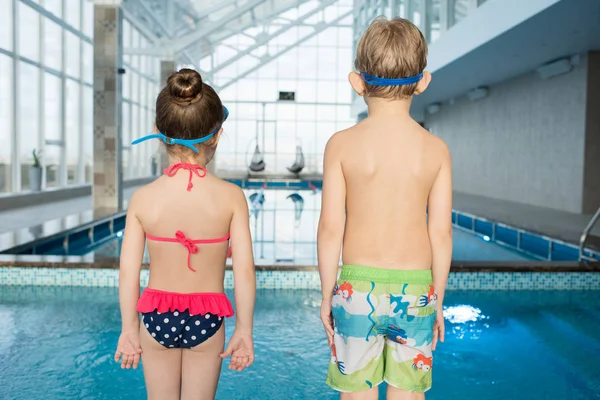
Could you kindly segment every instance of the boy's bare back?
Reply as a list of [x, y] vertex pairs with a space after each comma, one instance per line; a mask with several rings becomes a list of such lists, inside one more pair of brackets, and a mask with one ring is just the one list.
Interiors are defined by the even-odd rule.
[[344, 264], [349, 264], [398, 269], [430, 269], [432, 265], [432, 256], [427, 224], [426, 208], [431, 191], [442, 169], [449, 160], [448, 150], [443, 141], [428, 132], [412, 119], [387, 115], [370, 117], [349, 129], [338, 133], [331, 139], [327, 150], [333, 160], [339, 160], [346, 187], [346, 217], [342, 255]]

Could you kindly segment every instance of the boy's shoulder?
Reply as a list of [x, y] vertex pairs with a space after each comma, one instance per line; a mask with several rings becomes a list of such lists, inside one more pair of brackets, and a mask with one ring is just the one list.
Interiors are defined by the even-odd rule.
[[424, 128], [422, 128], [427, 138], [430, 142], [432, 149], [436, 152], [441, 156], [449, 156], [450, 153], [447, 145], [443, 139], [433, 134]]
[[352, 138], [361, 128], [357, 128], [358, 124], [356, 124], [348, 128], [337, 132], [336, 132], [328, 139], [326, 147], [326, 151], [329, 150], [329, 152], [334, 151], [344, 144], [346, 142], [352, 139]]

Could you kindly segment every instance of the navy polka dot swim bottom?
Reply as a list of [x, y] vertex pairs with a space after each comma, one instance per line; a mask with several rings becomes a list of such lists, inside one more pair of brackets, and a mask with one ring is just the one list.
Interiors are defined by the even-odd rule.
[[144, 325], [153, 338], [160, 344], [167, 348], [191, 348], [202, 343], [215, 334], [220, 328], [223, 323], [223, 318], [214, 314], [193, 315], [187, 311], [176, 311], [163, 313], [156, 311], [142, 314], [142, 320]]

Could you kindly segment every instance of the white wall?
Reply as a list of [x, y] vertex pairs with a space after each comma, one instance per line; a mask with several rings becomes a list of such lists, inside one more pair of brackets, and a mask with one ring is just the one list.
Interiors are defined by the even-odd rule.
[[440, 113], [426, 116], [426, 127], [433, 133], [443, 138], [449, 146], [453, 158], [455, 191], [580, 213], [582, 209], [585, 141], [586, 131], [586, 95], [588, 58], [583, 56], [581, 64], [568, 74], [542, 81], [533, 72], [492, 87], [487, 98], [474, 102], [462, 98], [453, 105], [444, 104]]

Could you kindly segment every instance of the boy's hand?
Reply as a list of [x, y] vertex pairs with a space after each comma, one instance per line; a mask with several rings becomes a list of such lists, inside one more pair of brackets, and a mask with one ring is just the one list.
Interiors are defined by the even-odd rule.
[[322, 300], [320, 316], [326, 333], [329, 347], [333, 347], [334, 329], [334, 323], [332, 314], [331, 309], [331, 300], [326, 300]]
[[220, 356], [224, 358], [231, 356], [229, 367], [230, 370], [236, 370], [240, 372], [249, 367], [254, 362], [254, 346], [251, 331], [239, 331], [236, 329], [230, 339], [226, 349]]
[[137, 368], [139, 364], [142, 351], [140, 343], [139, 331], [135, 332], [122, 332], [118, 341], [116, 353], [114, 358], [116, 362], [121, 362], [121, 369]]
[[444, 317], [442, 309], [438, 309], [436, 315], [436, 320], [434, 324], [433, 330], [432, 351], [435, 351], [438, 340], [444, 343], [445, 328], [445, 324]]

